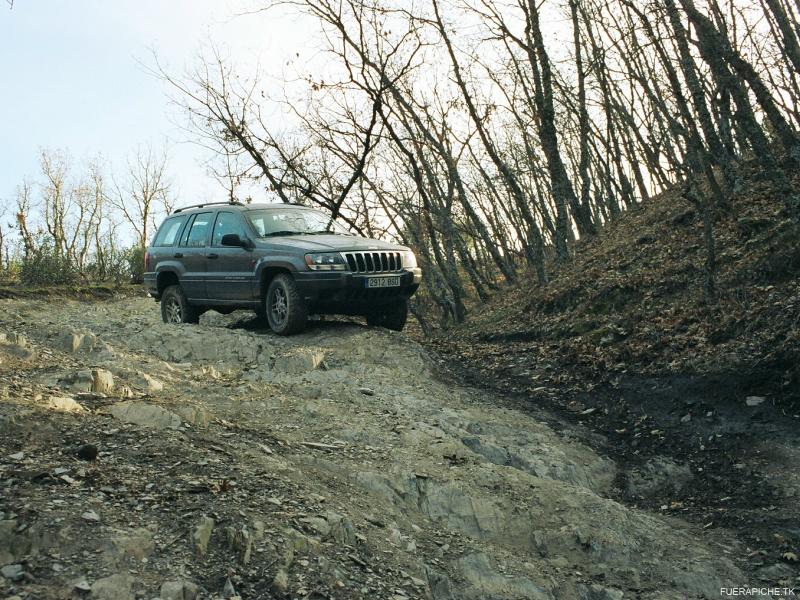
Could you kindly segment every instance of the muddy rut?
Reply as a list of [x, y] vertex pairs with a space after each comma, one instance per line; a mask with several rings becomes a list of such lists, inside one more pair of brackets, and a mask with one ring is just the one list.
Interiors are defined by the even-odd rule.
[[741, 550], [723, 532], [711, 538], [684, 522], [629, 508], [613, 500], [617, 465], [592, 451], [589, 434], [567, 426], [552, 428], [542, 420], [506, 407], [485, 392], [439, 380], [426, 351], [404, 335], [342, 322], [317, 322], [304, 334], [286, 339], [260, 329], [246, 314], [204, 315], [199, 326], [163, 325], [154, 302], [140, 298], [96, 302], [0, 299], [0, 594], [25, 598], [376, 598], [588, 600], [718, 598], [722, 588], [746, 583], [729, 557]]

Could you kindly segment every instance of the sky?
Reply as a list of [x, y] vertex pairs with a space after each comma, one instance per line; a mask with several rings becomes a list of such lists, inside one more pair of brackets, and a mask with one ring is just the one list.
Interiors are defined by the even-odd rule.
[[12, 204], [16, 188], [25, 178], [35, 179], [42, 148], [67, 150], [77, 171], [82, 163], [101, 153], [112, 169], [122, 172], [126, 159], [140, 145], [167, 146], [168, 172], [179, 205], [225, 198], [225, 189], [206, 173], [207, 151], [190, 142], [191, 137], [182, 127], [186, 122], [179, 108], [170, 101], [168, 85], [147, 71], [154, 65], [153, 52], [170, 73], [179, 75], [191, 66], [198, 53], [210, 40], [227, 52], [235, 64], [249, 69], [258, 61], [260, 72], [277, 78], [287, 59], [305, 48], [311, 33], [297, 18], [271, 11], [250, 14], [257, 0], [15, 0], [12, 9], [2, 0], [0, 4], [0, 206]]

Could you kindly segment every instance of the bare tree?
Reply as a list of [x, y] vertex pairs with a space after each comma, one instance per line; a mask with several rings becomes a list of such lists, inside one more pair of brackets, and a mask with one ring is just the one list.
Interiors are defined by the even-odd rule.
[[155, 228], [158, 217], [171, 210], [170, 188], [166, 173], [167, 165], [167, 156], [166, 149], [156, 149], [148, 145], [139, 147], [134, 155], [128, 158], [125, 173], [114, 180], [113, 190], [108, 193], [108, 201], [119, 211], [136, 236], [136, 245], [142, 248], [146, 247], [151, 233]]
[[0, 208], [0, 271], [8, 270], [10, 258], [9, 245], [9, 231], [14, 225], [8, 225], [6, 221], [7, 213], [7, 208], [4, 206]]
[[[470, 294], [485, 301], [502, 280], [510, 282], [529, 274], [541, 283], [571, 255], [571, 244], [676, 185], [702, 216], [706, 255], [704, 289], [709, 301], [716, 296], [715, 222], [734, 214], [744, 161], [756, 160], [785, 200], [788, 214], [797, 216], [800, 205], [788, 173], [800, 159], [800, 24], [800, 4], [794, 0], [752, 0], [762, 7], [761, 16], [738, 0], [722, 3], [717, 0], [576, 0], [536, 2], [532, 0], [417, 0], [400, 4], [381, 0], [266, 0], [267, 6], [295, 7], [318, 20], [322, 46], [331, 59], [324, 77], [308, 72], [285, 80], [281, 96], [265, 94], [260, 76], [244, 77], [215, 49], [182, 79], [159, 70], [176, 91], [199, 141], [219, 155], [229, 197], [245, 178], [260, 179], [277, 198], [319, 206], [365, 235], [388, 235], [413, 246], [426, 270], [425, 295], [441, 310], [443, 323], [463, 320]], [[550, 19], [567, 16], [570, 44], [551, 44], [545, 37]]]
[[36, 245], [33, 232], [29, 223], [30, 216], [33, 209], [31, 186], [27, 181], [23, 181], [21, 185], [17, 188], [16, 201], [16, 209], [15, 220], [23, 246], [25, 257], [30, 256], [35, 249]]

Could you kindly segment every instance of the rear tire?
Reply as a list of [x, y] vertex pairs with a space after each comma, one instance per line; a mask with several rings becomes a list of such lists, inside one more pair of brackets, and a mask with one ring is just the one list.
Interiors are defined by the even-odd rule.
[[407, 321], [408, 313], [408, 303], [406, 299], [399, 302], [386, 306], [366, 316], [368, 326], [373, 326], [384, 327], [391, 330], [398, 331], [402, 331]]
[[199, 323], [200, 310], [189, 303], [180, 285], [173, 285], [166, 288], [162, 294], [160, 302], [161, 306], [162, 322], [170, 324], [188, 323], [195, 324]]
[[300, 332], [305, 329], [308, 317], [307, 307], [301, 295], [293, 278], [287, 274], [278, 274], [272, 279], [265, 296], [265, 304], [264, 308], [269, 326], [276, 334], [284, 336]]

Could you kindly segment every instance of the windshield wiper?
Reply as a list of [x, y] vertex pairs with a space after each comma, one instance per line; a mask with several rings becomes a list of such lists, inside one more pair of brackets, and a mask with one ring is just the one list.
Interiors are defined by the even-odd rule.
[[262, 237], [282, 236], [289, 235], [317, 235], [326, 234], [345, 235], [350, 236], [355, 235], [348, 232], [342, 232], [329, 229], [324, 230], [310, 231], [282, 230], [267, 233], [261, 236]]
[[345, 235], [349, 235], [347, 236], [354, 235], [349, 233], [345, 232], [338, 231], [330, 229], [324, 229], [326, 230], [321, 230], [309, 232], [306, 232], [310, 235], [324, 234]]
[[282, 236], [289, 235], [304, 235], [309, 233], [307, 232], [288, 230], [281, 230], [267, 233], [260, 237]]

